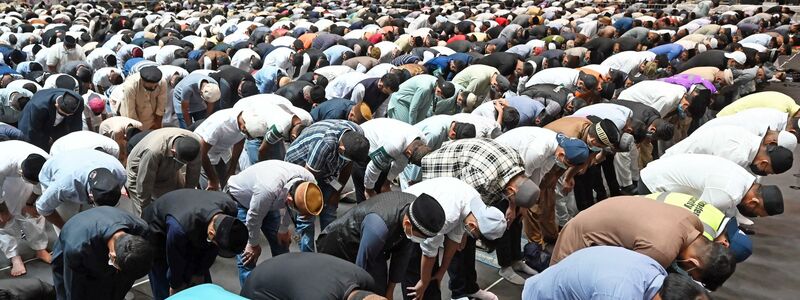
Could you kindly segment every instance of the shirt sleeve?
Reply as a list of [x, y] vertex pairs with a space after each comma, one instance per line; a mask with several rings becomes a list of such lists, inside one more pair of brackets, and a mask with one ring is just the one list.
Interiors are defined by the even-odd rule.
[[156, 174], [158, 167], [158, 163], [150, 153], [145, 152], [141, 157], [139, 163], [135, 187], [136, 191], [135, 195], [143, 202], [150, 199], [155, 182]]
[[[436, 257], [438, 254], [438, 249], [443, 247], [445, 237], [442, 235], [437, 235], [437, 236], [426, 239], [421, 243], [419, 245], [423, 255], [427, 257]], [[460, 243], [460, 238], [459, 241]]]
[[36, 202], [36, 207], [39, 214], [46, 216], [53, 214], [54, 210], [63, 202], [59, 199], [64, 199], [67, 193], [57, 184], [52, 186], [51, 186], [44, 191], [42, 196], [39, 197]]
[[248, 243], [252, 245], [259, 245], [262, 240], [260, 232], [261, 225], [270, 207], [266, 202], [271, 200], [270, 195], [258, 190], [253, 193], [250, 202], [245, 221], [245, 224], [248, 230], [249, 237], [248, 238]]
[[364, 85], [359, 83], [353, 89], [351, 95], [351, 99], [354, 103], [358, 103], [362, 102], [364, 97], [365, 91], [365, 87]]
[[367, 166], [365, 173], [364, 181], [364, 185], [366, 189], [374, 189], [376, 182], [382, 171], [378, 167], [373, 160], [370, 160]]

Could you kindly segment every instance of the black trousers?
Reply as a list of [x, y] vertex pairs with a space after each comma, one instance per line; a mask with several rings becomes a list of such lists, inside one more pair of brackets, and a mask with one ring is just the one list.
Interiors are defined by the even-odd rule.
[[[422, 252], [418, 244], [413, 244], [410, 251], [409, 260], [409, 264], [406, 270], [405, 275], [401, 283], [403, 298], [407, 300], [414, 298], [407, 296], [408, 287], [414, 287], [420, 279], [421, 267], [420, 263], [422, 256]], [[424, 294], [424, 299], [441, 299], [440, 282], [430, 282]], [[440, 267], [437, 256], [437, 258], [432, 271], [434, 275]], [[452, 276], [451, 281], [452, 283]]]
[[[351, 177], [353, 181], [355, 195], [357, 203], [360, 203], [366, 200], [365, 191], [364, 181], [366, 168], [366, 163], [362, 166], [361, 164], [353, 163], [352, 166]], [[383, 171], [380, 175], [375, 184], [373, 191], [379, 193], [381, 188], [385, 182], [388, 175], [388, 171]]]
[[[600, 167], [609, 191], [608, 196], [617, 196], [621, 195], [621, 192], [619, 183], [617, 180], [615, 167], [614, 162], [615, 157], [615, 153], [607, 155], [605, 160], [600, 164]], [[605, 192], [605, 188], [603, 185], [603, 180], [601, 179], [597, 181], [599, 181], [599, 186], [603, 188], [602, 192]], [[607, 197], [600, 197], [599, 191], [598, 194], [597, 201], [601, 201]]]
[[[510, 266], [515, 262], [521, 260], [523, 257], [521, 245], [522, 222], [520, 218], [516, 218], [513, 222], [507, 225], [508, 226], [503, 236], [493, 242], [496, 252], [498, 263], [501, 267], [506, 267]], [[497, 208], [502, 212], [506, 211], [508, 207], [508, 201], [498, 201], [491, 205]]]
[[[448, 269], [449, 279], [449, 287], [452, 293], [451, 299], [455, 299], [465, 297], [470, 294], [476, 293], [480, 288], [477, 283], [477, 273], [475, 267], [475, 262], [476, 240], [470, 237], [467, 237], [466, 245], [463, 250], [456, 252]], [[429, 298], [432, 299], [441, 299], [439, 298]]]
[[575, 176], [574, 194], [578, 210], [581, 211], [589, 207], [595, 203], [595, 200], [593, 191], [598, 180], [602, 186], [602, 174], [599, 164], [588, 168], [584, 174]]

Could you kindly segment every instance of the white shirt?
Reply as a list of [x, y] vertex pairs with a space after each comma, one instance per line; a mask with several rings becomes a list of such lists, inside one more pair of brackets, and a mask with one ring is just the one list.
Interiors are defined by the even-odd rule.
[[582, 108], [576, 111], [572, 116], [588, 116], [590, 115], [605, 119], [611, 120], [621, 132], [632, 116], [632, 110], [624, 106], [611, 103], [597, 103]]
[[251, 60], [254, 56], [256, 58], [260, 58], [260, 55], [254, 51], [248, 48], [242, 48], [244, 49], [237, 50], [235, 54], [231, 58], [231, 66], [232, 66], [249, 73], [254, 70], [253, 69], [251, 64]]
[[523, 160], [526, 176], [530, 177], [535, 183], [539, 183], [546, 173], [550, 171], [555, 163], [554, 153], [558, 147], [558, 143], [556, 139], [557, 133], [551, 130], [539, 127], [526, 126], [516, 128], [509, 131], [496, 138], [495, 141], [503, 145], [513, 148], [519, 153]]
[[653, 192], [677, 192], [692, 195], [714, 206], [724, 212], [727, 216], [732, 217], [736, 216], [738, 204], [755, 181], [756, 177], [747, 172], [744, 168], [724, 158], [705, 154], [676, 154], [650, 162], [640, 173], [640, 180]]
[[662, 117], [675, 110], [683, 97], [687, 91], [683, 86], [655, 80], [645, 80], [634, 85], [622, 91], [617, 99], [632, 101], [642, 103], [652, 107], [659, 111]]
[[272, 66], [277, 67], [281, 69], [287, 74], [293, 74], [292, 63], [290, 59], [289, 59], [291, 54], [296, 52], [290, 48], [284, 47], [278, 47], [265, 56], [263, 62], [263, 66]]
[[494, 139], [502, 134], [502, 130], [500, 124], [495, 120], [490, 120], [484, 117], [479, 116], [468, 113], [460, 113], [453, 115], [453, 121], [473, 124], [476, 128], [476, 138], [485, 138]]
[[728, 125], [737, 126], [748, 132], [761, 136], [765, 135], [768, 128], [772, 130], [785, 130], [788, 119], [788, 113], [770, 108], [751, 108], [739, 112], [735, 114], [716, 118], [710, 120], [697, 129], [698, 132], [709, 128]]
[[212, 146], [207, 153], [212, 164], [218, 164], [221, 159], [226, 162], [230, 161], [232, 153], [232, 147], [243, 140], [245, 136], [239, 129], [237, 118], [242, 111], [235, 108], [220, 110], [214, 113], [203, 122], [195, 131], [204, 141]]
[[601, 65], [633, 75], [638, 74], [638, 69], [640, 64], [646, 61], [651, 61], [657, 57], [655, 53], [648, 51], [625, 51], [613, 55], [602, 62]]
[[244, 110], [247, 109], [263, 109], [263, 107], [274, 107], [274, 105], [284, 108], [284, 111], [288, 111], [292, 114], [298, 117], [305, 126], [310, 126], [313, 122], [313, 118], [308, 111], [294, 106], [292, 104], [288, 99], [279, 95], [271, 94], [260, 94], [251, 96], [241, 99], [233, 107]]
[[340, 76], [329, 82], [325, 89], [327, 99], [336, 98], [345, 98], [345, 96], [353, 90], [356, 85], [357, 85], [363, 80], [370, 78], [375, 78], [370, 76], [363, 73], [356, 72], [352, 72], [345, 76]]
[[158, 64], [163, 65], [167, 65], [171, 63], [175, 60], [175, 51], [183, 48], [176, 45], [165, 45], [159, 49], [156, 53], [155, 60]]
[[281, 210], [281, 221], [280, 232], [286, 232], [291, 221], [291, 214], [286, 213], [286, 200], [292, 184], [298, 180], [316, 183], [313, 174], [301, 166], [278, 160], [267, 160], [255, 164], [245, 169], [238, 174], [231, 177], [228, 181], [229, 193], [240, 205], [248, 210], [245, 222], [249, 233], [249, 244], [257, 245], [262, 241], [261, 228], [264, 218], [269, 211]]
[[551, 84], [563, 86], [568, 86], [575, 85], [577, 82], [579, 77], [580, 71], [576, 69], [561, 67], [554, 68], [550, 68], [542, 70], [531, 76], [525, 85], [526, 88], [538, 84]]
[[678, 143], [667, 149], [662, 157], [667, 157], [673, 155], [689, 153], [713, 155], [727, 159], [746, 169], [748, 169], [759, 150], [763, 138], [756, 134], [744, 131], [742, 128], [734, 125], [722, 125], [695, 131], [685, 139]]
[[73, 150], [84, 149], [91, 149], [102, 148], [102, 151], [116, 158], [119, 158], [119, 146], [113, 139], [92, 131], [77, 131], [68, 134], [56, 140], [52, 145], [49, 154], [54, 156], [60, 153]]
[[314, 70], [314, 73], [322, 76], [329, 80], [329, 82], [337, 78], [341, 75], [350, 73], [356, 71], [348, 66], [342, 65], [333, 65], [331, 66], [327, 66]]
[[388, 182], [394, 180], [401, 171], [405, 168], [408, 163], [408, 159], [404, 152], [407, 146], [417, 138], [422, 139], [423, 134], [420, 130], [409, 124], [404, 122], [388, 118], [377, 118], [361, 124], [365, 137], [369, 140], [370, 146], [369, 153], [370, 161], [367, 166], [364, 179], [364, 184], [367, 189], [371, 189], [375, 187], [375, 183], [380, 175], [384, 171], [389, 171], [387, 178]]
[[497, 118], [496, 114], [496, 110], [494, 106], [495, 102], [493, 101], [488, 101], [482, 104], [481, 104], [472, 111], [471, 114], [477, 116], [487, 119], [491, 121], [496, 122]]
[[[20, 178], [21, 163], [31, 154], [39, 154], [46, 158], [51, 157], [46, 152], [38, 147], [23, 141], [10, 140], [8, 141], [0, 142], [0, 153], [4, 153], [0, 158], [0, 198], [5, 198], [2, 196], [6, 193], [12, 193], [15, 191], [4, 191], [8, 186], [4, 184], [6, 179], [15, 178]], [[38, 194], [42, 194], [37, 185], [35, 185]], [[32, 186], [35, 186], [33, 184], [25, 183]]]
[[483, 205], [480, 195], [473, 187], [459, 179], [448, 177], [440, 177], [426, 180], [413, 185], [402, 192], [418, 196], [424, 193], [429, 195], [435, 199], [442, 207], [445, 213], [445, 221], [443, 226], [436, 236], [424, 240], [420, 245], [423, 254], [428, 257], [433, 257], [437, 255], [439, 248], [443, 247], [445, 236], [452, 241], [456, 243], [460, 243], [465, 232], [463, 220], [471, 213], [471, 202], [476, 201]]

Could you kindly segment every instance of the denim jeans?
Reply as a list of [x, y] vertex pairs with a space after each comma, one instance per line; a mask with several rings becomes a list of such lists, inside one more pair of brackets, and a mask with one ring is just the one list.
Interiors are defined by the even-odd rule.
[[[280, 211], [269, 211], [265, 217], [260, 227], [262, 232], [266, 238], [270, 248], [273, 257], [282, 254], [289, 252], [289, 248], [279, 244], [277, 238], [277, 234], [280, 227], [281, 218]], [[241, 283], [243, 285], [247, 277], [255, 265], [250, 266], [246, 266], [242, 263], [242, 259], [241, 255], [236, 255], [236, 262], [239, 272], [240, 285]], [[238, 205], [238, 213], [236, 218], [245, 223], [248, 209]]]
[[[315, 216], [310, 216], [306, 217], [302, 216], [297, 216], [295, 224], [296, 233], [300, 236], [299, 247], [302, 252], [315, 252], [315, 247], [314, 243], [315, 235], [315, 223], [314, 225]], [[325, 204], [322, 211], [319, 216], [320, 220], [321, 230], [323, 230], [332, 222], [336, 219], [336, 211], [338, 207], [338, 203], [330, 203], [329, 201], [337, 190], [331, 185], [319, 178], [317, 178], [319, 187], [321, 190]]]
[[[251, 166], [252, 165], [259, 162], [258, 157], [259, 148], [264, 139], [258, 138], [260, 139], [250, 139], [246, 140], [245, 144], [246, 152], [250, 161]], [[285, 145], [282, 141], [275, 144], [270, 145], [267, 155], [265, 160], [275, 159], [279, 160], [283, 160], [285, 156]]]
[[[193, 122], [197, 122], [199, 120], [204, 119], [208, 116], [206, 110], [200, 110], [202, 111], [192, 112], [190, 114], [191, 119]], [[186, 124], [182, 113], [176, 113], [180, 128], [186, 129], [187, 128], [187, 124]]]

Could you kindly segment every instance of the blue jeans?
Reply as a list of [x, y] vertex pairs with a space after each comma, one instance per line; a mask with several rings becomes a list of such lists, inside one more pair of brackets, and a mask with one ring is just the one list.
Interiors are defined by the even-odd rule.
[[[315, 231], [314, 216], [305, 217], [301, 216], [297, 216], [295, 224], [296, 233], [301, 236], [299, 243], [299, 247], [302, 252], [315, 252], [314, 237], [315, 239]], [[323, 195], [323, 199], [325, 202], [323, 209], [319, 216], [320, 220], [321, 230], [323, 230], [336, 219], [336, 211], [338, 207], [338, 203], [329, 203], [329, 199], [338, 191], [332, 186], [321, 179], [317, 177], [318, 184]]]
[[[191, 119], [194, 123], [207, 117], [207, 111], [205, 110], [200, 110], [202, 111], [192, 112], [190, 114]], [[183, 118], [183, 114], [181, 113], [176, 113], [180, 128], [186, 129], [187, 128], [187, 124], [185, 122]]]
[[[250, 139], [246, 140], [245, 145], [246, 151], [251, 164], [251, 165], [259, 162], [258, 157], [259, 148], [264, 139]], [[285, 154], [285, 145], [282, 141], [275, 144], [270, 145], [267, 155], [266, 160], [275, 159], [280, 160], [284, 160]]]
[[[277, 236], [281, 220], [280, 211], [269, 211], [262, 222], [261, 229], [267, 240], [273, 257], [282, 254], [289, 252], [289, 248], [283, 246], [278, 243]], [[255, 263], [251, 266], [245, 266], [242, 262], [241, 254], [236, 256], [236, 261], [239, 272], [240, 285], [243, 285], [246, 279], [255, 266]], [[238, 213], [236, 218], [245, 223], [248, 209], [238, 205]]]

